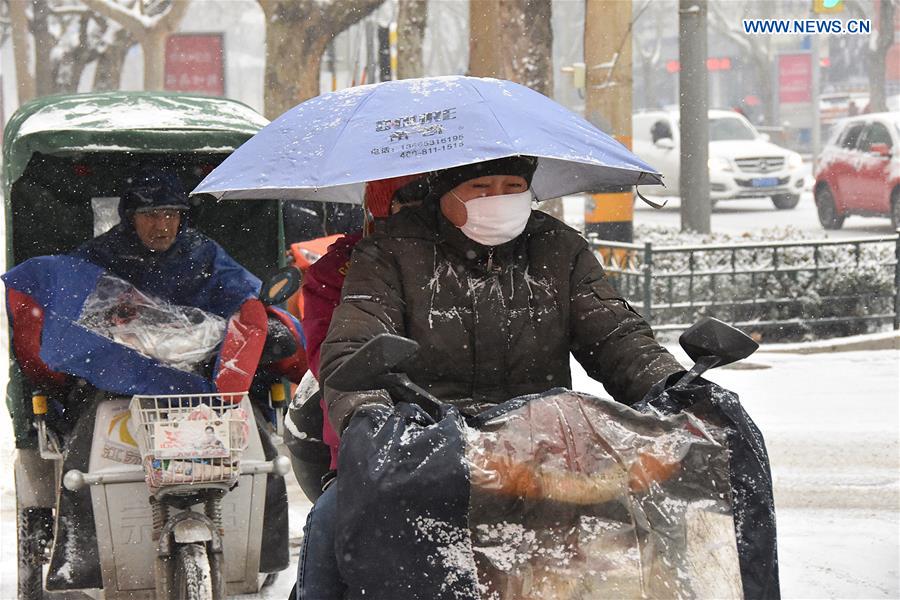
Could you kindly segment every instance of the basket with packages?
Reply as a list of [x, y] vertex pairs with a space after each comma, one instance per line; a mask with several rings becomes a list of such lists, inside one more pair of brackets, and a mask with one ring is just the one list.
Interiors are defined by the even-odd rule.
[[192, 395], [134, 396], [130, 406], [133, 421], [137, 426], [137, 440], [148, 485], [153, 492], [164, 486], [213, 483], [230, 484], [236, 481], [240, 473], [240, 459], [249, 439], [248, 411], [245, 394], [194, 394]]

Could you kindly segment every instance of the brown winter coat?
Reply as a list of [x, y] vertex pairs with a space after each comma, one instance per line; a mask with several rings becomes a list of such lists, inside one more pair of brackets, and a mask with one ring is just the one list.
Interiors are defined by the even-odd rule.
[[[420, 344], [420, 352], [403, 366], [411, 379], [441, 399], [458, 405], [469, 414], [516, 396], [571, 386], [569, 353], [619, 401], [629, 405], [642, 398], [652, 385], [683, 367], [655, 341], [649, 326], [610, 284], [588, 244], [576, 231], [540, 211], [533, 212], [522, 235], [494, 249], [475, 243], [444, 218], [433, 204], [401, 212], [388, 220], [377, 232], [357, 245], [321, 355], [322, 382], [357, 349], [378, 333], [387, 332], [412, 338]], [[352, 395], [341, 395], [326, 389], [330, 420], [339, 430], [362, 399]]]

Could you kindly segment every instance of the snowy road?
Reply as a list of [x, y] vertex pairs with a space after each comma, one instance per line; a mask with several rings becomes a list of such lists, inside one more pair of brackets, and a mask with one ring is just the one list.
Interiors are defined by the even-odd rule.
[[[738, 235], [750, 231], [758, 231], [762, 229], [792, 226], [805, 233], [810, 237], [821, 239], [841, 239], [888, 235], [893, 233], [889, 218], [851, 216], [847, 218], [842, 229], [835, 231], [825, 231], [818, 220], [812, 194], [808, 192], [803, 194], [797, 208], [790, 210], [776, 210], [768, 199], [720, 201], [711, 215], [711, 227], [713, 231]], [[659, 225], [680, 228], [680, 200], [673, 197], [663, 209], [656, 210], [639, 201], [635, 208], [635, 225], [648, 224]]]
[[[842, 229], [835, 231], [825, 231], [819, 222], [811, 190], [813, 180], [811, 176], [811, 164], [805, 163], [806, 185], [798, 206], [791, 210], [776, 210], [768, 198], [719, 201], [711, 214], [711, 231], [738, 235], [765, 229], [794, 227], [811, 238], [822, 239], [841, 239], [889, 235], [894, 232], [887, 217], [868, 217], [852, 216], [847, 218]], [[664, 208], [657, 210], [638, 200], [635, 204], [634, 226], [656, 225], [680, 229], [680, 198], [671, 196]], [[574, 197], [569, 197], [566, 202], [566, 220], [576, 227], [583, 223], [583, 201]]]
[[[900, 598], [900, 379], [900, 352], [889, 350], [878, 351], [804, 355], [759, 353], [746, 362], [760, 369], [721, 369], [711, 374], [713, 380], [740, 393], [743, 402], [767, 438], [775, 478], [782, 588], [784, 598]], [[14, 598], [15, 531], [11, 463], [11, 433], [8, 419], [2, 419], [0, 431], [0, 599]], [[290, 486], [292, 555], [296, 561], [302, 524], [309, 506], [296, 484]], [[258, 598], [286, 598], [295, 565]], [[575, 388], [601, 394], [602, 388], [576, 369]]]

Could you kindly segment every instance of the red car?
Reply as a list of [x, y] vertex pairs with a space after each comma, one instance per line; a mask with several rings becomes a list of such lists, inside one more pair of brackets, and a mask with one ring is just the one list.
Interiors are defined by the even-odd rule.
[[825, 229], [839, 229], [848, 215], [889, 217], [894, 228], [900, 227], [900, 111], [862, 115], [846, 119], [835, 125], [834, 130], [816, 163], [814, 195], [820, 222]]

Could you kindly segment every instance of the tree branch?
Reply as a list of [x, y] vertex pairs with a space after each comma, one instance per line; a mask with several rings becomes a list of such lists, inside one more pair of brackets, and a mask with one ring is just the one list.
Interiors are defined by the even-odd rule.
[[133, 8], [128, 8], [114, 0], [81, 0], [86, 6], [101, 16], [114, 20], [125, 28], [139, 41], [143, 41], [147, 36], [149, 32], [153, 31], [158, 27], [172, 28], [182, 19], [190, 0], [172, 0], [167, 10], [152, 16], [145, 15], [140, 12], [141, 2], [137, 2]]
[[722, 5], [718, 2], [713, 1], [708, 3], [708, 16], [710, 17], [709, 22], [712, 27], [727, 37], [744, 51], [753, 53], [754, 47], [750, 37], [744, 34], [742, 30], [735, 25], [730, 25], [734, 20], [730, 18], [722, 11]]
[[170, 30], [174, 30], [180, 22], [188, 8], [191, 0], [172, 0], [168, 10], [156, 16], [158, 20], [154, 27], [162, 27]]
[[336, 34], [345, 30], [352, 25], [360, 21], [380, 6], [385, 0], [334, 0], [323, 8], [323, 22], [330, 24], [333, 38]]
[[111, 19], [117, 22], [125, 28], [138, 40], [143, 40], [147, 32], [153, 25], [152, 19], [145, 17], [135, 10], [127, 8], [113, 0], [81, 0], [86, 6], [101, 16]]

